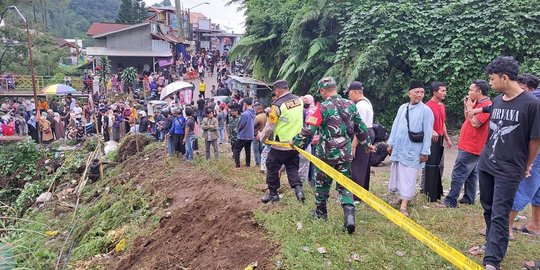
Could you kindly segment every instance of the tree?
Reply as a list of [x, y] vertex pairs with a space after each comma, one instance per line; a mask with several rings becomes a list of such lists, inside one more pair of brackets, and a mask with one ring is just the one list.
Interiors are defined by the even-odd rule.
[[169, 0], [164, 0], [159, 3], [157, 3], [153, 6], [161, 7], [172, 6], [171, 1]]
[[291, 85], [291, 89], [298, 94], [317, 93], [316, 81], [326, 75], [335, 76], [341, 90], [352, 80], [362, 81], [374, 106], [378, 120], [385, 125], [390, 124], [400, 104], [406, 101], [404, 94], [410, 80], [421, 80], [427, 85], [436, 79], [446, 83], [449, 89], [446, 103], [450, 126], [457, 127], [461, 122], [457, 118], [462, 116], [462, 99], [471, 81], [478, 78], [486, 78], [484, 68], [491, 60], [500, 55], [512, 55], [520, 62], [523, 72], [540, 73], [540, 60], [538, 53], [540, 49], [540, 14], [531, 11], [536, 9], [534, 4], [517, 0], [509, 0], [508, 8], [502, 9], [494, 1], [455, 1], [451, 3], [439, 1], [411, 1], [361, 0], [341, 1], [319, 0], [276, 0], [269, 4], [267, 0], [229, 0], [229, 3], [241, 4], [246, 13], [246, 35], [236, 44], [231, 53], [231, 60], [238, 56], [249, 57], [254, 64], [253, 77], [264, 80], [287, 79]]
[[[6, 17], [6, 25], [0, 29], [0, 74], [7, 72], [19, 74], [30, 74], [28, 63], [28, 50], [27, 35], [25, 30], [21, 23], [14, 20], [19, 19], [12, 14]], [[67, 49], [58, 48], [55, 39], [50, 34], [44, 33], [32, 33], [32, 37], [33, 45], [32, 49], [33, 53], [33, 62], [36, 75], [52, 75], [58, 67], [61, 58], [67, 55]]]
[[21, 41], [25, 40], [24, 32], [19, 28], [13, 26], [6, 23], [6, 26], [0, 28], [0, 74], [13, 70], [13, 65], [17, 59], [22, 57], [24, 52], [27, 50], [27, 46]]
[[100, 56], [99, 60], [101, 67], [101, 68], [98, 72], [100, 84], [101, 84], [106, 94], [108, 93], [107, 84], [108, 84], [110, 79], [111, 79], [111, 66], [110, 61], [107, 56]]
[[135, 20], [135, 16], [134, 15], [136, 12], [136, 6], [132, 5], [134, 4], [133, 0], [122, 0], [118, 13], [116, 20], [116, 23], [118, 23], [133, 24]]
[[135, 23], [140, 23], [144, 21], [148, 16], [148, 13], [147, 8], [144, 1], [142, 1], [139, 3], [138, 4], [136, 0], [135, 1], [133, 4], [136, 6], [135, 10], [136, 16], [134, 22]]
[[134, 24], [143, 22], [148, 16], [148, 12], [146, 8], [144, 1], [140, 2], [136, 0], [122, 0], [118, 13], [116, 21], [117, 23]]
[[138, 75], [137, 70], [136, 68], [132, 67], [126, 67], [122, 72], [121, 77], [122, 81], [124, 84], [125, 87], [126, 85], [129, 92], [129, 93], [133, 93], [133, 89]]

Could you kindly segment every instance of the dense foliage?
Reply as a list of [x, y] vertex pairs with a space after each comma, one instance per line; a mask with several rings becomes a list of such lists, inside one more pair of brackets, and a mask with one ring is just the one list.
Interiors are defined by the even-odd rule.
[[[30, 74], [28, 58], [28, 40], [26, 31], [22, 28], [15, 25], [7, 25], [0, 29], [0, 39], [4, 41], [0, 43], [0, 74], [7, 72], [18, 74]], [[33, 48], [32, 46], [33, 59], [33, 63], [36, 75], [41, 76], [43, 75], [50, 76], [58, 72], [60, 59], [68, 54], [68, 48], [58, 48], [55, 38], [49, 34], [37, 33], [33, 33], [32, 38]], [[13, 22], [6, 19], [6, 24]], [[13, 16], [9, 16], [8, 19], [13, 19]]]
[[[449, 116], [458, 117], [461, 111], [460, 99], [464, 96], [471, 81], [478, 78], [486, 78], [484, 68], [494, 58], [501, 55], [513, 55], [522, 65], [522, 71], [540, 74], [540, 14], [537, 10], [538, 1], [509, 0], [502, 7], [499, 1], [464, 0], [460, 1], [394, 1], [372, 0], [367, 1], [293, 0], [266, 1], [262, 0], [234, 1], [242, 3], [246, 11], [246, 35], [233, 50], [232, 56], [249, 56], [254, 64], [254, 77], [270, 81], [280, 78], [286, 79], [291, 83], [293, 91], [301, 94], [315, 90], [316, 81], [325, 75], [335, 76], [342, 90], [351, 80], [361, 80], [366, 86], [366, 94], [373, 102], [379, 121], [386, 124], [390, 123], [399, 104], [405, 102], [404, 93], [410, 80], [420, 80], [428, 84], [436, 79], [448, 83], [449, 93], [446, 103]], [[450, 121], [450, 125], [459, 126], [458, 121]]]
[[144, 1], [130, 0], [122, 0], [120, 6], [116, 19], [116, 23], [135, 24], [143, 22], [147, 17], [148, 11], [147, 13], [146, 7]]
[[26, 140], [15, 143], [0, 146], [0, 188], [0, 201], [9, 204], [15, 201], [17, 197], [21, 192], [26, 184], [34, 180], [39, 178], [42, 172], [42, 168], [38, 168], [38, 160], [45, 156], [43, 152], [41, 152], [31, 140]]
[[[51, 32], [54, 36], [65, 38], [85, 38], [87, 30], [93, 22], [113, 22], [117, 15], [121, 1], [115, 0], [31, 0], [24, 0], [22, 1], [15, 1], [19, 7], [31, 23], [33, 27], [41, 30]], [[42, 18], [44, 12], [46, 15], [45, 26]], [[40, 5], [42, 1], [45, 5]]]

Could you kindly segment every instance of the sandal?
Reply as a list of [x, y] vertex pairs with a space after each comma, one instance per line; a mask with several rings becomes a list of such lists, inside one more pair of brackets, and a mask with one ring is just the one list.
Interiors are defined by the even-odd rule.
[[443, 202], [439, 202], [434, 205], [438, 208], [457, 208], [457, 206], [452, 206]]
[[469, 254], [476, 256], [481, 255], [485, 253], [485, 245], [478, 245], [480, 246], [475, 246], [469, 249]]
[[[540, 260], [536, 261], [531, 261], [525, 262], [524, 267], [525, 269], [530, 270], [540, 270]], [[532, 263], [532, 266], [529, 264]]]
[[537, 233], [531, 230], [527, 229], [526, 225], [524, 224], [523, 224], [520, 229], [519, 232], [523, 233], [524, 234], [530, 235], [538, 237], [540, 237], [540, 233]]
[[390, 205], [395, 206], [400, 206], [402, 202], [402, 199], [394, 199], [390, 201]]
[[404, 216], [409, 217], [409, 213], [408, 213], [407, 209], [400, 208], [400, 211]]

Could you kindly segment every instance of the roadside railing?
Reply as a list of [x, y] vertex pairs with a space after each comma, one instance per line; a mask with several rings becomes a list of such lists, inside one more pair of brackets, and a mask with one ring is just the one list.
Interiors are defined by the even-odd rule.
[[[0, 88], [4, 91], [25, 91], [32, 90], [32, 80], [31, 75], [13, 75], [9, 76], [0, 76]], [[66, 84], [64, 78], [60, 78], [51, 76], [35, 76], [37, 92], [45, 87], [54, 84]], [[82, 78], [78, 77], [71, 77], [71, 86], [77, 90], [81, 92], [84, 88]]]

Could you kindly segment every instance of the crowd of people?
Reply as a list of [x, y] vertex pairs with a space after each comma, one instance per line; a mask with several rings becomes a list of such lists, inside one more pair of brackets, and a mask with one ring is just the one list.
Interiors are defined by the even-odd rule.
[[34, 99], [19, 98], [3, 100], [0, 109], [3, 114], [1, 118], [1, 127], [0, 134], [7, 136], [30, 136], [37, 143], [41, 143], [48, 144], [56, 140], [67, 139], [81, 141], [86, 133], [85, 127], [91, 123], [92, 110], [89, 103], [82, 104], [71, 95], [62, 98], [58, 97], [48, 99], [42, 98], [36, 103]]
[[[484, 254], [485, 269], [499, 269], [513, 234], [519, 232], [540, 235], [540, 158], [536, 158], [540, 147], [540, 93], [538, 78], [530, 74], [519, 75], [519, 64], [512, 57], [498, 57], [486, 69], [490, 82], [478, 79], [472, 81], [468, 90], [463, 93], [463, 113], [465, 117], [457, 146], [458, 155], [452, 170], [450, 192], [443, 198], [442, 179], [445, 147], [450, 148], [453, 144], [446, 127], [446, 114], [444, 102], [447, 92], [446, 84], [437, 80], [429, 85], [430, 100], [424, 103], [425, 91], [423, 83], [415, 81], [411, 82], [408, 93], [409, 101], [399, 107], [388, 137], [379, 131], [380, 125], [374, 124], [374, 108], [364, 93], [364, 85], [357, 81], [351, 82], [345, 91], [346, 98], [339, 95], [335, 78], [323, 77], [317, 84], [322, 101], [317, 104], [312, 95], [296, 96], [290, 92], [288, 81], [279, 80], [273, 83], [271, 104], [261, 104], [257, 96], [249, 97], [236, 92], [230, 93], [226, 75], [220, 78], [217, 92], [225, 93], [229, 98], [225, 100], [206, 99], [204, 81], [201, 77], [199, 100], [150, 111], [136, 101], [129, 102], [122, 100], [111, 102], [103, 97], [96, 98], [95, 111], [88, 102], [82, 106], [71, 96], [48, 102], [41, 100], [36, 105], [33, 100], [6, 100], [0, 107], [9, 117], [2, 117], [2, 132], [23, 135], [41, 133], [41, 141], [45, 143], [70, 136], [78, 139], [85, 134], [84, 124], [94, 122], [106, 141], [118, 141], [129, 132], [143, 133], [167, 144], [168, 154], [182, 157], [187, 161], [192, 161], [200, 139], [205, 144], [205, 159], [219, 158], [219, 145], [229, 144], [236, 171], [251, 167], [252, 153], [257, 168], [266, 175], [268, 191], [261, 199], [262, 203], [279, 202], [280, 175], [286, 172], [289, 185], [298, 201], [305, 202], [304, 183], [308, 183], [315, 188], [315, 206], [313, 216], [324, 220], [328, 218], [328, 199], [332, 178], [314, 166], [289, 145], [296, 145], [313, 154], [367, 190], [370, 188], [370, 164], [381, 151], [390, 156], [391, 163], [388, 191], [395, 196], [391, 201], [403, 215], [409, 216], [409, 202], [417, 196], [417, 174], [421, 172], [420, 191], [440, 208], [454, 208], [461, 204], [476, 204], [478, 184], [480, 188], [480, 202], [484, 210], [486, 244], [471, 248], [471, 254]], [[336, 183], [344, 216], [343, 229], [351, 234], [355, 231], [355, 206], [361, 201], [348, 190]], [[533, 209], [531, 220], [519, 228], [512, 227], [514, 218], [530, 203]], [[168, 82], [163, 72], [148, 80], [157, 83], [157, 89]], [[490, 99], [490, 89], [501, 94], [494, 99]], [[267, 140], [283, 143], [271, 144]], [[459, 198], [462, 188], [465, 194]], [[39, 112], [36, 120], [34, 110]], [[243, 151], [245, 160], [240, 160]]]
[[[430, 85], [431, 99], [424, 105], [424, 86], [418, 82], [411, 83], [409, 94], [410, 101], [400, 107], [394, 120], [388, 143], [388, 151], [392, 157], [391, 174], [388, 189], [399, 196], [395, 203], [403, 214], [408, 216], [408, 203], [416, 196], [416, 180], [419, 169], [423, 167], [419, 190], [432, 202], [438, 202], [437, 207], [454, 208], [461, 204], [474, 204], [476, 200], [478, 182], [480, 189], [480, 202], [484, 210], [486, 244], [470, 248], [469, 252], [474, 255], [484, 254], [483, 264], [486, 269], [499, 269], [508, 247], [508, 241], [514, 239], [513, 233], [518, 231], [534, 235], [540, 235], [540, 159], [537, 154], [540, 147], [540, 93], [538, 77], [530, 74], [519, 75], [519, 65], [512, 57], [499, 57], [490, 63], [486, 69], [490, 79], [489, 83], [480, 79], [472, 81], [463, 101], [463, 111], [465, 120], [462, 126], [458, 144], [458, 155], [452, 172], [450, 191], [442, 201], [443, 190], [441, 178], [444, 159], [444, 142], [448, 148], [453, 146], [446, 128], [446, 116], [444, 104], [447, 88], [443, 82], [434, 82]], [[532, 204], [532, 219], [520, 228], [512, 227], [513, 220], [528, 204]], [[493, 101], [489, 97], [490, 86], [496, 92], [501, 93]], [[538, 269], [538, 261], [525, 264], [527, 269]], [[464, 195], [459, 200], [459, 195], [464, 187]]]

